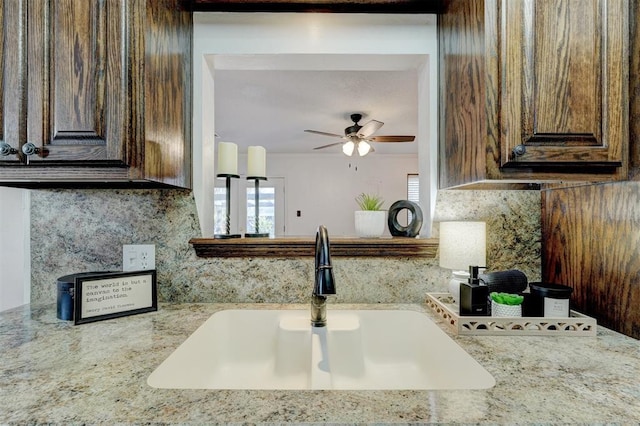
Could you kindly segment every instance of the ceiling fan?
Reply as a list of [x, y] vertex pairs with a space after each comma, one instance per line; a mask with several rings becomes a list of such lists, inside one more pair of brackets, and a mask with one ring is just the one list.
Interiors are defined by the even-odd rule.
[[312, 130], [303, 130], [306, 132], [343, 139], [343, 141], [317, 147], [313, 148], [316, 150], [322, 149], [342, 144], [343, 153], [350, 157], [357, 148], [359, 156], [364, 156], [375, 150], [371, 147], [370, 142], [411, 142], [415, 140], [415, 136], [371, 136], [376, 132], [385, 124], [376, 120], [371, 120], [363, 125], [357, 124], [362, 118], [362, 114], [354, 113], [349, 116], [354, 124], [344, 129], [344, 136], [332, 133]]

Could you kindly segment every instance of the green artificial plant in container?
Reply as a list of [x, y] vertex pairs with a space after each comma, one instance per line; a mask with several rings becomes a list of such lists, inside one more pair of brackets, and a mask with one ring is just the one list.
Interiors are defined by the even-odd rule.
[[361, 210], [355, 211], [355, 227], [356, 233], [359, 237], [370, 238], [378, 238], [383, 234], [386, 220], [385, 212], [382, 208], [384, 201], [382, 196], [362, 193], [354, 199]]
[[362, 211], [381, 211], [384, 201], [381, 196], [362, 193], [357, 196], [355, 200]]
[[493, 292], [490, 294], [491, 302], [492, 316], [497, 317], [522, 317], [522, 304], [524, 300], [523, 295], [503, 293]]

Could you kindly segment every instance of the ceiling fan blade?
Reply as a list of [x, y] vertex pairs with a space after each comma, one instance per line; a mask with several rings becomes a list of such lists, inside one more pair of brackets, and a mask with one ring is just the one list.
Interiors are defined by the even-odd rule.
[[343, 135], [339, 135], [337, 134], [319, 131], [311, 130], [304, 130], [304, 132], [316, 134], [333, 137], [343, 138]]
[[342, 142], [336, 142], [338, 143], [334, 143], [317, 147], [313, 148], [315, 150], [323, 149], [326, 148], [338, 145], [342, 145], [344, 143]]
[[362, 138], [367, 138], [373, 134], [378, 130], [384, 125], [384, 123], [376, 120], [370, 120], [370, 121], [364, 124], [358, 132], [357, 135], [358, 136]]
[[415, 140], [415, 136], [402, 136], [396, 135], [394, 136], [377, 136], [368, 138], [367, 140], [374, 142], [412, 142]]

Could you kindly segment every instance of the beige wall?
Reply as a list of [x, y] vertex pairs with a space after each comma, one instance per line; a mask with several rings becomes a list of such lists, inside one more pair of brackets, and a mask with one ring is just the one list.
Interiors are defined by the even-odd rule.
[[[355, 236], [354, 211], [358, 209], [354, 197], [363, 192], [380, 195], [385, 201], [384, 208], [388, 209], [393, 202], [407, 198], [407, 173], [418, 174], [418, 155], [395, 155], [367, 156], [366, 158], [348, 157], [340, 153], [335, 155], [319, 154], [314, 155], [294, 154], [280, 154], [268, 155], [268, 174], [274, 176], [283, 176], [285, 181], [286, 235], [311, 235], [320, 223], [325, 224], [334, 236]], [[296, 216], [297, 210], [301, 211], [301, 217]]]

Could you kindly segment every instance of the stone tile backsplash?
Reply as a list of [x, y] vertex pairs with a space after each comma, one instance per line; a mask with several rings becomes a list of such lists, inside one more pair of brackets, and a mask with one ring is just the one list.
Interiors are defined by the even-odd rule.
[[[308, 301], [313, 280], [313, 258], [284, 259], [266, 258], [198, 258], [188, 242], [190, 238], [199, 236], [200, 230], [193, 193], [181, 190], [34, 190], [31, 194], [31, 303], [55, 303], [57, 278], [70, 273], [89, 271], [122, 270], [122, 244], [156, 244], [159, 299], [165, 302], [304, 303]], [[438, 192], [435, 220], [483, 220], [487, 222], [488, 265], [491, 270], [521, 269], [532, 282], [540, 279], [540, 193], [536, 191], [500, 191], [451, 190]], [[450, 271], [438, 267], [438, 259], [410, 258], [355, 258], [333, 257], [338, 292], [334, 303], [418, 303], [423, 301], [426, 292], [445, 291]], [[437, 236], [438, 224], [434, 223], [434, 231]]]

